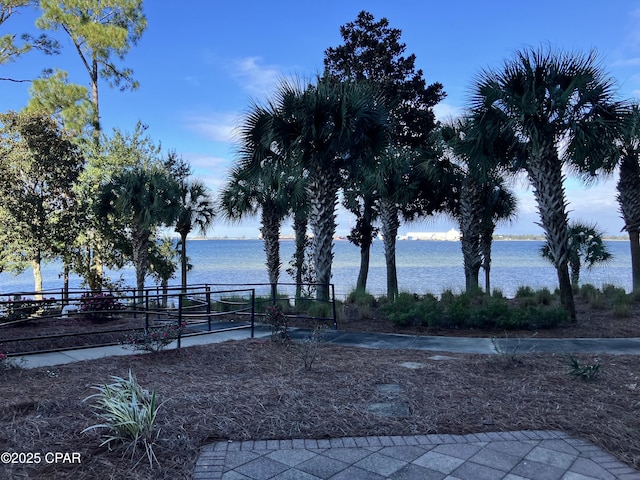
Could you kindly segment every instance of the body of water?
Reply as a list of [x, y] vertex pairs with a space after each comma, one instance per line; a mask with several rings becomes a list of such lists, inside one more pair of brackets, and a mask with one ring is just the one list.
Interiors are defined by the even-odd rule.
[[[188, 255], [194, 268], [189, 274], [189, 282], [193, 284], [244, 284], [268, 282], [262, 240], [191, 240], [188, 244]], [[464, 288], [463, 262], [459, 242], [433, 241], [398, 241], [397, 246], [397, 269], [400, 290], [421, 294], [428, 293], [440, 294], [445, 288], [461, 292]], [[519, 286], [527, 285], [533, 288], [547, 287], [553, 290], [557, 285], [556, 272], [550, 263], [540, 257], [541, 241], [494, 241], [493, 246], [491, 275], [492, 287], [502, 290], [506, 296], [512, 297]], [[599, 287], [605, 284], [611, 284], [631, 290], [631, 272], [629, 246], [627, 241], [610, 241], [606, 243], [614, 257], [609, 263], [581, 273], [581, 283], [591, 283]], [[336, 241], [334, 245], [333, 281], [338, 297], [342, 297], [354, 288], [359, 270], [359, 249], [347, 241]], [[386, 290], [386, 269], [382, 241], [375, 241], [372, 247], [368, 290], [375, 295], [384, 294]], [[7, 273], [0, 274], [0, 293], [33, 290], [33, 275], [30, 269], [17, 277]], [[61, 266], [58, 262], [43, 266], [43, 286], [45, 290], [62, 288]], [[294, 250], [294, 240], [282, 240], [281, 245], [281, 282], [292, 282], [286, 271]], [[119, 272], [110, 272], [113, 279], [123, 278], [126, 286], [135, 285], [134, 267], [128, 267]], [[81, 282], [80, 277], [71, 277], [71, 288], [78, 288]], [[484, 282], [484, 273], [481, 269], [479, 281]], [[172, 284], [179, 284], [179, 273]], [[150, 277], [148, 285], [154, 285]]]

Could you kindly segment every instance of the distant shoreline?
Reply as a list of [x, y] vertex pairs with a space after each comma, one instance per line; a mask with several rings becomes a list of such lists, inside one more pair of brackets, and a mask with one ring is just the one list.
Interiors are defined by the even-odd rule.
[[[493, 241], [543, 241], [546, 239], [541, 235], [496, 235], [493, 239]], [[262, 239], [255, 237], [189, 237], [188, 241], [227, 240], [240, 241], [245, 240], [249, 240], [253, 241]], [[448, 241], [459, 242], [459, 240], [429, 239], [403, 239], [397, 241], [424, 242], [444, 242]], [[604, 236], [602, 240], [611, 241], [628, 241], [628, 238], [623, 236]], [[280, 241], [293, 241], [294, 237], [281, 237]], [[335, 238], [336, 241], [349, 241], [345, 238]]]

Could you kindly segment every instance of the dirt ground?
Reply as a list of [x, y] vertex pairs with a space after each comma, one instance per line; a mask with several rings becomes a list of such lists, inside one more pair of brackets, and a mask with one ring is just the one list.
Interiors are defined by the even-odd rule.
[[[147, 354], [133, 355], [31, 370], [7, 369], [0, 371], [0, 451], [41, 453], [54, 452], [78, 453], [82, 463], [0, 464], [0, 478], [149, 479], [190, 479], [201, 446], [217, 440], [304, 438], [442, 433], [457, 434], [528, 429], [559, 429], [597, 444], [631, 466], [640, 469], [640, 367], [637, 356], [581, 355], [577, 359], [584, 365], [600, 365], [599, 375], [590, 382], [570, 375], [567, 356], [543, 354], [481, 356], [443, 353], [444, 359], [431, 352], [362, 349], [321, 344], [311, 370], [305, 370], [300, 347], [263, 340], [247, 340]], [[154, 451], [160, 463], [151, 468], [139, 449], [132, 457], [121, 448], [110, 450], [100, 444], [104, 430], [81, 431], [99, 421], [90, 401], [82, 401], [96, 391], [91, 386], [109, 382], [111, 374], [126, 377], [130, 370], [145, 389], [155, 390], [161, 403], [156, 424]], [[580, 311], [578, 324], [536, 333], [541, 336], [640, 337], [640, 315], [635, 309], [629, 317], [615, 319], [610, 311]], [[410, 333], [420, 329], [398, 330], [380, 318], [352, 318], [341, 323], [340, 329]], [[404, 415], [384, 415], [370, 407], [387, 401], [401, 404]], [[472, 335], [488, 336], [504, 332], [419, 331], [423, 334]], [[513, 336], [534, 334], [528, 331], [508, 333]], [[418, 368], [406, 368], [405, 363], [420, 364]], [[389, 390], [400, 392], [390, 399]]]

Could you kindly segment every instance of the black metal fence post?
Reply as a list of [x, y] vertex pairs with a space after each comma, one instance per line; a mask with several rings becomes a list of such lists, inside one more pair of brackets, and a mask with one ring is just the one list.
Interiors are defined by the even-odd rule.
[[180, 349], [181, 347], [181, 339], [182, 317], [183, 293], [179, 293], [178, 296], [178, 318], [179, 332], [177, 342], [177, 348]]
[[333, 317], [333, 327], [334, 331], [337, 331], [337, 319], [336, 308], [335, 293], [335, 289], [334, 284], [331, 284], [332, 307]]
[[143, 293], [145, 293], [145, 331], [148, 331], [149, 327], [149, 290]]
[[211, 297], [210, 288], [211, 287], [207, 286], [205, 287], [206, 291], [206, 312], [207, 316], [208, 330], [211, 331]]
[[255, 289], [251, 289], [251, 338], [255, 338]]

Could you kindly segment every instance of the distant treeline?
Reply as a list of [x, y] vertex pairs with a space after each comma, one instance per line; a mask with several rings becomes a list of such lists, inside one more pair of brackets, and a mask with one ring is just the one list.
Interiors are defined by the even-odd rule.
[[[544, 235], [538, 234], [511, 235], [503, 235], [497, 234], [493, 236], [493, 240], [539, 240], [544, 241], [545, 239]], [[623, 235], [606, 235], [602, 237], [604, 240], [619, 241], [628, 241], [628, 237]]]

